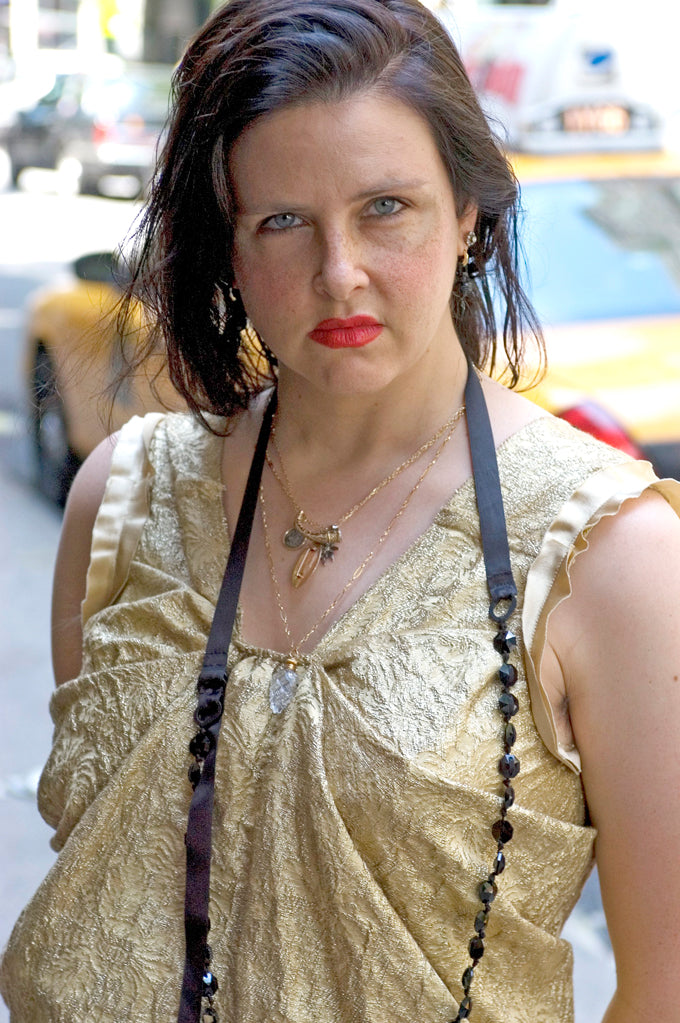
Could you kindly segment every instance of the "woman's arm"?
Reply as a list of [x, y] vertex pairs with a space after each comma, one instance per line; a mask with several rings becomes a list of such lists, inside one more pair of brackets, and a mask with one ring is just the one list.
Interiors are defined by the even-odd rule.
[[592, 820], [598, 831], [596, 854], [605, 912], [617, 967], [617, 991], [604, 1019], [608, 1023], [676, 1023], [680, 1004], [680, 521], [661, 497], [653, 493], [625, 504], [617, 515], [602, 520], [591, 532], [589, 550], [574, 561], [572, 596], [554, 612], [549, 639], [562, 672], [575, 739], [582, 758], [584, 786]]
[[82, 651], [81, 605], [85, 593], [93, 526], [103, 497], [116, 439], [115, 435], [102, 441], [80, 468], [69, 493], [56, 560], [52, 598], [52, 657], [56, 685], [75, 677], [80, 670]]

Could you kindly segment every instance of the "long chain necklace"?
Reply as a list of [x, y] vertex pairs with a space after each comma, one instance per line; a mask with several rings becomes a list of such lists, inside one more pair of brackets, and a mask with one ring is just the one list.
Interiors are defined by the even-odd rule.
[[298, 550], [304, 546], [292, 569], [291, 581], [294, 588], [298, 588], [311, 577], [319, 565], [331, 562], [342, 540], [341, 526], [360, 510], [385, 487], [426, 453], [443, 435], [448, 433], [463, 415], [465, 409], [464, 404], [423, 444], [332, 524], [325, 526], [312, 522], [292, 493], [292, 488], [276, 441], [275, 422], [272, 426], [271, 444], [279, 463], [278, 469], [267, 452], [267, 465], [295, 509], [294, 523], [283, 535], [283, 545], [292, 550]]
[[269, 532], [263, 488], [260, 488], [259, 496], [263, 527], [264, 540], [270, 574], [281, 620], [290, 649], [285, 661], [274, 670], [270, 683], [269, 700], [271, 710], [277, 714], [282, 712], [293, 697], [297, 684], [297, 669], [301, 657], [300, 648], [316, 633], [351, 587], [359, 578], [380, 549], [398, 520], [443, 452], [453, 434], [465, 407], [447, 422], [448, 430], [434, 454], [378, 539], [374, 547], [357, 567], [347, 582], [321, 616], [296, 643], [293, 639], [276, 572]]

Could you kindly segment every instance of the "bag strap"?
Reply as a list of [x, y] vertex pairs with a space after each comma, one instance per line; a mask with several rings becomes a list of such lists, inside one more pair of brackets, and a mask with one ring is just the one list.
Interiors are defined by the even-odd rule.
[[228, 677], [227, 660], [272, 420], [277, 405], [277, 396], [274, 390], [264, 414], [214, 615], [201, 671], [197, 682], [198, 704], [193, 718], [200, 729], [192, 744], [198, 743], [203, 752], [202, 765], [190, 805], [185, 839], [186, 851], [185, 925], [186, 953], [178, 1023], [196, 1023], [199, 1017], [205, 976], [209, 976], [210, 956], [207, 938], [210, 927], [209, 912], [210, 867], [216, 754], [223, 708], [223, 699]]
[[[466, 418], [486, 575], [490, 598], [489, 616], [497, 623], [507, 620], [516, 607], [517, 588], [512, 574], [505, 516], [494, 440], [486, 404], [478, 375], [472, 363], [468, 361], [468, 373], [465, 392]], [[500, 607], [505, 602], [509, 602], [501, 612]]]

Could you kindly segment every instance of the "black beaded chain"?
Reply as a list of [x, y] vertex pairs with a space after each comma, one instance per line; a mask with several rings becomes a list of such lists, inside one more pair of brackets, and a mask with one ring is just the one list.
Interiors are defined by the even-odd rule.
[[503, 738], [503, 754], [498, 764], [498, 770], [502, 778], [503, 792], [501, 797], [500, 816], [492, 825], [491, 832], [497, 843], [497, 848], [493, 868], [486, 879], [478, 886], [478, 893], [482, 906], [475, 918], [474, 924], [475, 936], [470, 940], [468, 948], [472, 963], [466, 969], [462, 977], [463, 997], [456, 1016], [450, 1023], [458, 1023], [469, 1018], [473, 1002], [470, 993], [476, 967], [483, 956], [487, 922], [497, 893], [496, 879], [506, 867], [505, 846], [513, 838], [513, 826], [507, 818], [508, 811], [514, 803], [515, 795], [511, 781], [517, 777], [520, 769], [519, 759], [511, 752], [516, 740], [516, 729], [511, 720], [519, 711], [519, 702], [511, 690], [518, 678], [517, 668], [508, 661], [517, 644], [516, 636], [506, 628], [506, 621], [514, 607], [514, 601], [513, 606], [504, 616], [497, 615], [492, 607], [489, 614], [499, 627], [492, 643], [503, 660], [498, 672], [498, 679], [503, 689], [498, 701], [498, 708], [504, 721]]
[[[210, 729], [219, 726], [223, 710], [223, 702], [226, 685], [209, 686], [199, 679], [197, 685], [198, 703], [194, 716], [194, 722], [200, 726], [189, 745], [189, 751], [194, 759], [188, 770], [188, 777], [194, 792], [202, 776], [205, 760], [209, 753], [215, 749], [216, 739]], [[218, 980], [212, 972], [212, 948], [207, 942], [204, 946], [204, 970], [202, 980], [200, 1023], [219, 1023], [219, 1016], [214, 1004], [214, 997], [218, 989]]]

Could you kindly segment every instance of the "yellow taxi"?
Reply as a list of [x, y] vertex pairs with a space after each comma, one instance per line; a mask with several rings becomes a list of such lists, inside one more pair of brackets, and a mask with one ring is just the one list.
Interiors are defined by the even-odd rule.
[[522, 237], [529, 273], [528, 290], [545, 330], [548, 368], [544, 381], [527, 395], [588, 431], [653, 462], [661, 474], [680, 477], [680, 157], [661, 152], [538, 157], [518, 155], [513, 161], [522, 189], [523, 220]]
[[[98, 443], [134, 415], [162, 409], [178, 410], [186, 407], [169, 379], [163, 351], [154, 352], [141, 368], [126, 373], [135, 343], [147, 330], [141, 306], [133, 305], [123, 340], [118, 331], [118, 315], [126, 270], [115, 254], [108, 252], [90, 253], [74, 261], [71, 276], [38, 290], [29, 301], [25, 334], [24, 375], [29, 391], [29, 421], [39, 488], [46, 496], [63, 506], [77, 468]], [[268, 362], [245, 336], [244, 354], [252, 371], [267, 374]]]
[[[109, 432], [117, 429], [133, 415], [156, 409], [160, 406], [179, 407], [179, 399], [163, 369], [162, 357], [151, 359], [146, 367], [117, 384], [125, 359], [125, 348], [117, 332], [116, 317], [123, 271], [111, 252], [86, 254], [72, 264], [73, 276], [38, 290], [29, 301], [24, 348], [24, 375], [29, 389], [29, 420], [40, 490], [59, 504], [64, 503], [70, 484], [80, 463]], [[143, 331], [141, 309], [134, 310], [137, 328]]]

